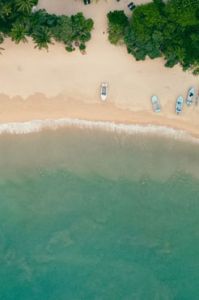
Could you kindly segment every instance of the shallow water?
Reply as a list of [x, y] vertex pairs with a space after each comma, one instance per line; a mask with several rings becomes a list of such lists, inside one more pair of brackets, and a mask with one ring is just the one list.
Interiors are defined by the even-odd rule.
[[68, 128], [55, 131], [47, 131], [26, 135], [0, 135], [0, 299], [33, 300], [90, 299], [199, 299], [198, 281], [199, 277], [199, 151], [199, 145], [151, 136], [110, 133], [97, 130], [84, 130]]

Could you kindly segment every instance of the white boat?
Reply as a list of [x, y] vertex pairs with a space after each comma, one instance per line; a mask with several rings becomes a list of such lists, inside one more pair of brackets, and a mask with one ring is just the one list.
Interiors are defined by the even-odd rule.
[[100, 92], [101, 100], [104, 101], [107, 99], [108, 89], [108, 83], [104, 82], [101, 84]]
[[151, 97], [151, 99], [152, 107], [154, 112], [160, 112], [161, 110], [161, 109], [158, 97], [154, 95]]
[[187, 98], [186, 101], [187, 105], [190, 106], [192, 104], [194, 96], [195, 96], [195, 90], [193, 87], [189, 89], [188, 92]]
[[182, 96], [179, 96], [176, 101], [176, 114], [180, 114], [182, 112], [184, 100]]

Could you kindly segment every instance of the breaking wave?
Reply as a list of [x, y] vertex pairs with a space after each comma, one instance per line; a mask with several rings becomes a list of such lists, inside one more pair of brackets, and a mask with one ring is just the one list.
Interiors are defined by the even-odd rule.
[[27, 134], [35, 132], [39, 132], [45, 129], [51, 129], [55, 130], [59, 128], [69, 127], [73, 127], [73, 126], [77, 127], [81, 129], [87, 128], [88, 129], [97, 129], [112, 132], [132, 134], [150, 134], [154, 135], [154, 134], [162, 136], [172, 137], [176, 139], [183, 140], [188, 140], [194, 142], [199, 143], [199, 139], [192, 137], [188, 132], [164, 126], [150, 125], [123, 124], [105, 121], [91, 121], [87, 120], [64, 118], [66, 119], [57, 119], [53, 120], [49, 119], [45, 120], [35, 120], [24, 122], [0, 123], [0, 134], [8, 133], [13, 134]]

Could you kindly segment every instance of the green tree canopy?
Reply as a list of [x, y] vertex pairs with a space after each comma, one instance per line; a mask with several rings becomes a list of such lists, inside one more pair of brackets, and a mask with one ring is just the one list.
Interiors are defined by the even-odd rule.
[[21, 12], [25, 14], [30, 14], [33, 6], [37, 4], [38, 2], [38, 0], [15, 0], [15, 5], [18, 12]]
[[10, 35], [11, 39], [17, 43], [17, 44], [22, 41], [25, 42], [27, 41], [27, 37], [26, 39], [27, 33], [27, 28], [25, 24], [18, 21], [14, 23], [13, 22], [12, 30], [11, 28]]
[[[153, 0], [153, 2], [137, 6], [127, 23], [119, 33], [119, 40], [118, 37], [118, 30], [113, 30], [116, 20], [111, 20], [108, 15], [109, 29], [109, 36], [111, 32], [111, 42], [116, 43], [122, 39], [126, 44], [128, 52], [132, 54], [138, 60], [144, 60], [148, 55], [151, 59], [162, 56], [166, 60], [165, 65], [168, 67], [172, 67], [176, 64], [180, 63], [184, 70], [191, 69], [195, 75], [199, 72], [199, 0], [169, 0], [166, 2], [162, 0]], [[116, 16], [119, 12], [114, 12]]]
[[90, 40], [93, 27], [93, 23], [92, 19], [86, 19], [82, 13], [79, 13], [70, 17], [63, 15], [59, 16], [47, 13], [44, 9], [33, 12], [32, 10], [33, 6], [37, 4], [39, 0], [0, 0], [0, 42], [3, 42], [5, 37], [9, 37], [16, 43], [27, 41], [27, 36], [32, 37], [35, 44], [38, 49], [45, 48], [47, 49], [49, 44], [54, 40], [64, 43], [67, 50], [75, 49], [75, 44], [81, 45], [81, 49], [86, 48], [85, 43]]
[[110, 12], [107, 14], [108, 20], [108, 25], [109, 41], [113, 44], [117, 44], [122, 41], [124, 36], [125, 30], [128, 25], [128, 19], [126, 15], [125, 15], [123, 11], [112, 11], [114, 12]]

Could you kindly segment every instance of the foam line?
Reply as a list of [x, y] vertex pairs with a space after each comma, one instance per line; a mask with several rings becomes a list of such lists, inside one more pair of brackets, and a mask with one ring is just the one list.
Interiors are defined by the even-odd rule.
[[99, 129], [111, 132], [125, 133], [130, 134], [150, 134], [154, 135], [154, 134], [162, 136], [172, 137], [176, 139], [184, 140], [188, 140], [199, 143], [199, 139], [193, 137], [188, 133], [182, 130], [179, 130], [172, 128], [164, 126], [148, 125], [124, 124], [117, 123], [105, 121], [91, 121], [87, 120], [64, 118], [66, 119], [57, 119], [53, 120], [49, 119], [43, 120], [35, 120], [24, 122], [0, 123], [0, 134], [10, 133], [11, 134], [27, 134], [35, 132], [39, 132], [45, 129], [52, 129], [54, 130], [59, 128], [68, 127], [74, 126], [83, 129], [85, 128], [90, 129]]

